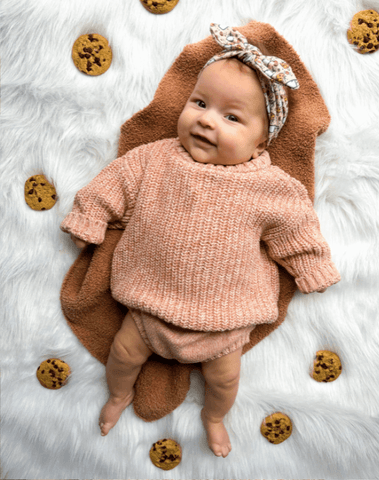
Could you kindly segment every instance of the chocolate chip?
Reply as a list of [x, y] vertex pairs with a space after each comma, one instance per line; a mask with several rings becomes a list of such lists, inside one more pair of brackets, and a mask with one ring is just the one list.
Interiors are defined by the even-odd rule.
[[363, 22], [364, 24], [364, 20], [360, 18], [358, 19], [358, 23], [360, 26]]
[[159, 4], [157, 2], [153, 2], [153, 6], [157, 6]]
[[371, 23], [367, 23], [367, 26], [370, 28], [374, 27], [373, 26], [373, 24]]
[[92, 67], [91, 69], [92, 64], [88, 59], [87, 64], [87, 71], [92, 71]]
[[290, 427], [288, 426], [286, 428], [288, 432], [290, 429]]
[[35, 189], [31, 189], [28, 193], [31, 194], [33, 194], [34, 190]]
[[78, 53], [80, 58], [84, 58], [84, 54], [83, 54], [80, 52]]
[[62, 382], [59, 382], [59, 385], [62, 386]]
[[95, 57], [95, 59], [94, 63], [98, 65], [100, 67], [101, 67], [100, 58], [99, 57]]
[[268, 428], [269, 427], [272, 427], [272, 423], [267, 423]]
[[49, 372], [53, 378], [55, 377], [55, 373], [54, 370], [50, 369]]
[[40, 183], [41, 186], [45, 186], [45, 183]]
[[276, 433], [274, 434], [276, 439], [277, 438], [279, 437], [279, 434]]
[[51, 361], [52, 360], [47, 360], [47, 363], [50, 363]]
[[33, 186], [37, 186], [39, 184], [37, 183], [33, 183]]
[[95, 41], [96, 40], [93, 36], [93, 34], [89, 34], [88, 37], [91, 42]]
[[47, 208], [43, 207], [42, 206], [41, 211], [46, 210], [46, 209]]
[[38, 197], [38, 202], [41, 202], [42, 200], [42, 198]]
[[59, 367], [55, 364], [54, 363], [54, 368], [57, 369], [59, 369]]
[[367, 46], [367, 48], [371, 49], [372, 47], [373, 49], [373, 44], [371, 43], [370, 42]]
[[[35, 181], [34, 177], [33, 177], [29, 180], [31, 181]], [[379, 24], [378, 25], [379, 27]]]
[[275, 424], [280, 424], [280, 421], [279, 420], [275, 420]]
[[40, 368], [40, 365], [37, 370], [37, 372]]

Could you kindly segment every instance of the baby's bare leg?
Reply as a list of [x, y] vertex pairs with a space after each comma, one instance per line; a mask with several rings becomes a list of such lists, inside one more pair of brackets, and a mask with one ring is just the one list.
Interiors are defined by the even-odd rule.
[[226, 429], [223, 423], [223, 419], [226, 414], [231, 408], [237, 395], [240, 375], [240, 360], [242, 352], [242, 347], [229, 354], [209, 362], [202, 363], [202, 372], [205, 378], [205, 405], [201, 412], [202, 421], [207, 433], [207, 438], [209, 446], [216, 456], [221, 456], [226, 457], [232, 449], [229, 437]]
[[118, 420], [122, 412], [133, 400], [135, 392], [133, 387], [140, 371], [147, 359], [153, 352], [146, 346], [130, 313], [128, 312], [119, 331], [116, 335], [112, 344], [106, 367], [106, 374], [108, 386], [110, 394], [107, 402], [102, 409], [99, 420], [102, 436], [107, 435], [110, 429], [114, 427]]

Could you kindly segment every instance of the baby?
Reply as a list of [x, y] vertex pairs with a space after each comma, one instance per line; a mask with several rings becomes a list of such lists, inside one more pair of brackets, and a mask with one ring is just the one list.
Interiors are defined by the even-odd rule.
[[256, 324], [276, 322], [278, 315], [277, 305], [279, 289], [277, 262], [288, 270], [303, 293], [323, 292], [340, 279], [305, 187], [278, 167], [272, 165], [266, 148], [277, 136], [287, 117], [288, 105], [284, 84], [292, 88], [299, 87], [290, 67], [281, 59], [266, 56], [237, 31], [211, 24], [211, 35], [224, 47], [224, 51], [209, 60], [200, 73], [196, 84], [178, 120], [177, 138], [161, 140], [135, 148], [109, 165], [75, 196], [73, 210], [61, 224], [61, 229], [69, 234], [79, 249], [91, 243], [102, 244], [108, 222], [118, 220], [125, 223], [125, 231], [113, 255], [111, 288], [114, 299], [128, 306], [128, 312], [112, 345], [106, 367], [106, 374], [110, 395], [100, 414], [99, 423], [102, 435], [106, 435], [116, 424], [122, 412], [134, 399], [134, 385], [142, 366], [153, 352], [186, 363], [200, 362], [205, 380], [205, 401], [201, 416], [210, 448], [216, 456], [227, 457], [232, 446], [223, 419], [234, 403], [238, 390], [242, 350]]

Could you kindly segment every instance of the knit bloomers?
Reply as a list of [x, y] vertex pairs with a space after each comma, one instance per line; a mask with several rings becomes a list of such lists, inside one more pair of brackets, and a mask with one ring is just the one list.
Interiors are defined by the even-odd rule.
[[156, 354], [167, 359], [175, 359], [181, 363], [189, 363], [206, 362], [231, 353], [250, 341], [250, 333], [257, 325], [252, 325], [232, 330], [212, 332], [189, 330], [167, 322], [149, 313], [128, 307], [131, 314], [143, 339], [148, 347]]

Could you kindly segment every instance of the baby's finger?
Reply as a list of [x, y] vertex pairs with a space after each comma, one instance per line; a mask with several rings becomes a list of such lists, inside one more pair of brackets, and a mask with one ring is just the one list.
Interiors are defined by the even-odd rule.
[[88, 242], [86, 242], [77, 237], [76, 237], [72, 234], [71, 233], [71, 238], [75, 244], [78, 248], [84, 248], [87, 244], [88, 246]]

